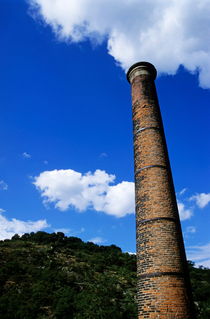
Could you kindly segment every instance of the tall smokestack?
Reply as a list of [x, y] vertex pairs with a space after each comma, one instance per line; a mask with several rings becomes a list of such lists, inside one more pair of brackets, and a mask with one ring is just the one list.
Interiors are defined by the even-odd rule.
[[157, 73], [155, 67], [151, 64], [147, 62], [140, 62], [133, 65], [128, 71], [127, 76], [128, 80], [131, 84], [132, 90], [133, 123], [134, 145], [135, 183], [136, 209], [137, 247], [137, 284], [138, 318], [141, 319], [145, 318], [174, 319], [190, 319], [195, 318], [192, 299], [183, 240], [175, 194], [167, 149], [159, 105], [154, 82]]

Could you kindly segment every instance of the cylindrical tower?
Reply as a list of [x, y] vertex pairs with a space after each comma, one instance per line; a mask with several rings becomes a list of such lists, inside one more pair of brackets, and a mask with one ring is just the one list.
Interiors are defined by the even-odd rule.
[[195, 318], [193, 311], [193, 307], [184, 246], [170, 166], [162, 122], [154, 81], [156, 77], [156, 70], [153, 65], [147, 62], [140, 62], [133, 65], [128, 71], [127, 76], [128, 80], [131, 84], [132, 90], [133, 123], [134, 145], [135, 181], [136, 211], [137, 249], [137, 284], [138, 318], [183, 319]]

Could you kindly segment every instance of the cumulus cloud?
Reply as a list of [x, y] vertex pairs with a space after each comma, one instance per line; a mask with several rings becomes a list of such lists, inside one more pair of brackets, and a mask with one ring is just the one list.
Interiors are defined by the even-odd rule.
[[165, 72], [169, 74], [175, 74], [180, 64], [184, 65], [190, 72], [198, 71], [200, 85], [205, 88], [210, 88], [210, 25], [209, 21], [210, 11], [210, 0], [197, 0], [193, 2], [193, 6], [191, 0], [119, 0], [59, 0], [55, 1], [49, 0], [28, 0], [34, 16], [41, 16], [45, 23], [51, 26], [58, 39], [70, 42], [79, 42], [89, 39], [94, 42], [99, 43], [103, 40], [107, 41], [107, 50], [125, 70], [132, 64], [140, 60], [145, 60], [154, 64], [160, 72]]
[[7, 190], [8, 189], [8, 185], [2, 180], [0, 180], [0, 190]]
[[199, 193], [201, 194], [197, 194], [191, 197], [190, 200], [193, 201], [191, 200], [195, 201], [199, 208], [203, 208], [207, 206], [210, 202], [210, 193]]
[[44, 199], [44, 203], [54, 203], [55, 207], [62, 211], [64, 211], [72, 207], [80, 211], [86, 211], [88, 208], [118, 217], [122, 217], [128, 214], [134, 213], [134, 183], [130, 182], [124, 181], [115, 185], [110, 185], [115, 181], [115, 176], [98, 169], [93, 173], [90, 172], [83, 175], [79, 172], [70, 169], [62, 170], [43, 171], [39, 176], [35, 177], [34, 184], [41, 193], [41, 195]]
[[191, 218], [193, 214], [193, 212], [192, 208], [186, 208], [185, 204], [179, 201], [177, 202], [179, 213], [179, 214], [181, 221], [186, 220]]
[[49, 227], [46, 220], [28, 221], [24, 221], [13, 218], [10, 220], [5, 217], [2, 213], [5, 212], [3, 209], [0, 209], [0, 240], [8, 239], [12, 238], [15, 234], [23, 235], [25, 233], [36, 232], [46, 228]]
[[197, 264], [195, 265], [202, 265], [206, 267], [210, 267], [210, 243], [208, 243], [204, 245], [191, 246], [187, 248], [187, 255], [188, 259], [193, 261]]

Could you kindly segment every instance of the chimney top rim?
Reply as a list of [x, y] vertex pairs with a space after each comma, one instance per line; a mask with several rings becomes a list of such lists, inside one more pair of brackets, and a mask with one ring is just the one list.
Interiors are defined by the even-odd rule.
[[130, 84], [130, 78], [129, 80], [130, 74], [134, 69], [138, 67], [142, 67], [147, 68], [147, 69], [151, 75], [154, 81], [157, 75], [157, 71], [153, 64], [151, 64], [151, 63], [144, 61], [135, 63], [128, 69], [127, 74], [127, 79]]

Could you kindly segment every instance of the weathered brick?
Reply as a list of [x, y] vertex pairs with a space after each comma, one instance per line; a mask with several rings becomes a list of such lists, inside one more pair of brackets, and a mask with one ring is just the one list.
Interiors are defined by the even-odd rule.
[[127, 76], [132, 88], [133, 131], [134, 137], [135, 194], [136, 196], [136, 227], [137, 249], [137, 274], [138, 282], [137, 286], [138, 316], [139, 319], [147, 318], [172, 319], [190, 319], [195, 318], [185, 252], [173, 183], [161, 115], [154, 82], [156, 75], [156, 71], [153, 65], [146, 62], [141, 62], [132, 66], [129, 70]]

